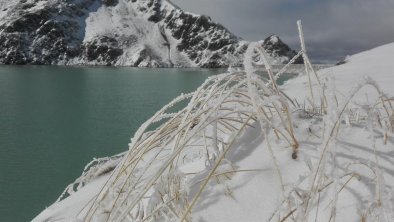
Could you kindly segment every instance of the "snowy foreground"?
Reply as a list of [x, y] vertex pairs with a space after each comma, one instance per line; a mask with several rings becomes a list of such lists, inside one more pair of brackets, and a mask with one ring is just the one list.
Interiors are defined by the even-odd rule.
[[[141, 126], [130, 144], [130, 150], [118, 156], [94, 160], [76, 182], [68, 187], [63, 195], [70, 196], [53, 204], [32, 221], [210, 221], [394, 221], [394, 136], [393, 132], [394, 120], [393, 108], [394, 82], [393, 43], [349, 57], [345, 64], [320, 71], [316, 75], [311, 69], [305, 74], [289, 81], [283, 86], [279, 86], [254, 74], [253, 61], [245, 59], [246, 72], [234, 72], [211, 77], [194, 93], [180, 96]], [[246, 57], [255, 58], [254, 53], [264, 53], [253, 43], [248, 50]]]

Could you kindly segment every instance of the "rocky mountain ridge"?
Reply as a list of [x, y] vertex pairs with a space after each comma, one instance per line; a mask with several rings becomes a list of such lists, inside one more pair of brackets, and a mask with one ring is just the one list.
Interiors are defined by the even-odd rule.
[[[0, 0], [0, 64], [73, 65], [100, 65], [123, 66], [154, 67], [226, 67], [231, 65], [235, 66], [242, 63], [243, 55], [249, 43], [239, 38], [207, 16], [185, 12], [168, 0], [22, 0], [16, 1]], [[293, 57], [296, 53], [285, 44], [276, 36], [270, 36], [261, 43], [268, 53], [273, 63], [284, 63]]]

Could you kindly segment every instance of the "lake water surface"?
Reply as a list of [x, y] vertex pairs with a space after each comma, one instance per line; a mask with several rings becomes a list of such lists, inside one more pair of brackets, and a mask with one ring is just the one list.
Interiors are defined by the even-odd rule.
[[30, 221], [47, 206], [54, 202], [66, 186], [82, 174], [83, 167], [95, 157], [110, 156], [125, 151], [132, 136], [139, 126], [164, 105], [180, 94], [194, 91], [209, 75], [220, 74], [225, 70], [211, 69], [150, 69], [95, 67], [60, 67], [38, 66], [0, 66], [0, 222]]

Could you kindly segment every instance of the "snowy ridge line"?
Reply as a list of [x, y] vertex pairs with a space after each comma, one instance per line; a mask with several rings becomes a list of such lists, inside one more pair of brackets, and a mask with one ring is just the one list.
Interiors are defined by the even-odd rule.
[[[90, 201], [65, 219], [81, 221], [110, 222], [159, 221], [298, 221], [375, 221], [390, 222], [394, 217], [394, 178], [392, 149], [394, 145], [394, 106], [392, 97], [382, 91], [376, 81], [368, 77], [363, 78], [341, 99], [332, 76], [319, 76], [312, 67], [304, 46], [301, 52], [304, 59], [306, 85], [301, 89], [307, 92], [302, 107], [297, 100], [293, 100], [276, 84], [275, 75], [265, 51], [258, 43], [251, 43], [246, 51], [244, 63], [245, 69], [210, 77], [192, 94], [182, 95], [165, 106], [138, 129], [129, 145], [129, 149], [111, 174], [107, 173], [105, 184], [90, 192], [95, 194], [85, 198]], [[370, 93], [367, 101], [361, 102], [357, 100], [357, 95], [370, 86], [376, 95]], [[365, 117], [367, 121], [356, 124], [349, 121], [355, 109]], [[256, 74], [263, 61], [270, 80], [265, 80]], [[46, 211], [34, 221], [43, 221], [49, 218], [65, 218]], [[80, 198], [78, 191], [62, 201]], [[298, 21], [301, 45], [303, 45], [302, 25]], [[157, 120], [169, 116], [166, 121], [156, 127]], [[174, 112], [167, 111], [175, 106], [179, 110]]]

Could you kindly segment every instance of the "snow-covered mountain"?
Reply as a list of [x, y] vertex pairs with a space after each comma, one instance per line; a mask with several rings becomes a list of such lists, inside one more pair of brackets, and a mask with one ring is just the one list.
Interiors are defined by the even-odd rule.
[[[17, 0], [13, 1], [5, 0], [0, 0], [0, 64], [43, 64], [66, 65], [109, 65], [151, 67], [223, 67], [240, 64], [249, 42], [242, 40], [217, 23], [207, 16], [194, 14], [183, 11], [168, 0]], [[260, 42], [266, 48], [274, 63], [285, 63], [296, 53], [274, 35]]]

